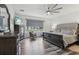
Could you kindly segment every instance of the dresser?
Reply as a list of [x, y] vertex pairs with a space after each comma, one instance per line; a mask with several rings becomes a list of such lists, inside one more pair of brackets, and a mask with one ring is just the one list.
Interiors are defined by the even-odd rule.
[[16, 50], [16, 45], [17, 37], [13, 35], [0, 35], [0, 55], [16, 55], [17, 51]]

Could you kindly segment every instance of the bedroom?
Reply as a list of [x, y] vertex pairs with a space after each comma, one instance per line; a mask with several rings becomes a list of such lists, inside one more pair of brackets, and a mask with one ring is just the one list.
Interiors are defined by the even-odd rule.
[[[70, 55], [74, 54], [75, 55], [79, 54], [78, 49], [79, 51], [79, 44], [78, 39], [79, 29], [78, 31], [79, 23], [78, 25], [79, 21], [79, 16], [78, 18], [79, 12], [79, 4], [7, 4], [3, 5], [5, 4], [0, 4], [1, 12], [0, 10], [1, 14], [0, 12], [1, 19], [0, 17], [1, 24], [0, 28], [2, 32], [1, 31], [0, 35], [4, 36], [5, 34], [9, 36], [10, 34], [15, 35], [17, 36], [16, 40], [17, 44], [13, 44], [16, 45], [16, 49], [17, 49], [15, 53], [17, 55]], [[7, 14], [6, 13], [5, 8], [1, 5], [7, 6], [9, 13], [9, 14]], [[8, 17], [9, 15], [10, 14], [10, 20]], [[6, 52], [4, 48], [5, 54]], [[8, 21], [6, 20], [7, 18], [8, 20]], [[6, 17], [1, 17], [4, 16]], [[1, 20], [4, 19], [3, 21]], [[10, 46], [9, 48], [11, 48]], [[12, 51], [11, 53], [13, 53]], [[4, 54], [3, 52], [2, 54]]]

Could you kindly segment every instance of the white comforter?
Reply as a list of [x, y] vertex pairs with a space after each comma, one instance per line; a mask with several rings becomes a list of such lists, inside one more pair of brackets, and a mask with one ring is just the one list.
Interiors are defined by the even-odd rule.
[[63, 38], [64, 44], [65, 47], [69, 45], [67, 44], [71, 44], [77, 41], [77, 40], [76, 36], [78, 35], [67, 35], [63, 34]]
[[64, 34], [63, 33], [53, 32], [54, 34], [63, 35], [64, 47], [65, 45], [65, 47], [69, 45], [67, 44], [71, 44], [77, 41], [77, 35]]

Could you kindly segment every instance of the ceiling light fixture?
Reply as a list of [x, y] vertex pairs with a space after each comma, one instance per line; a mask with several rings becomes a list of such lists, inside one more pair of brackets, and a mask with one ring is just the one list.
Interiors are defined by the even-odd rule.
[[51, 13], [49, 12], [46, 13], [49, 15], [51, 15]]

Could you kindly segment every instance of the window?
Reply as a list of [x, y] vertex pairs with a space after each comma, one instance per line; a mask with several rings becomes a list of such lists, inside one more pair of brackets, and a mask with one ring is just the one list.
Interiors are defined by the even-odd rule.
[[39, 31], [43, 30], [43, 21], [39, 20], [32, 20], [28, 19], [27, 22], [27, 30], [32, 31]]
[[15, 16], [15, 25], [21, 25], [21, 18], [19, 16]]

